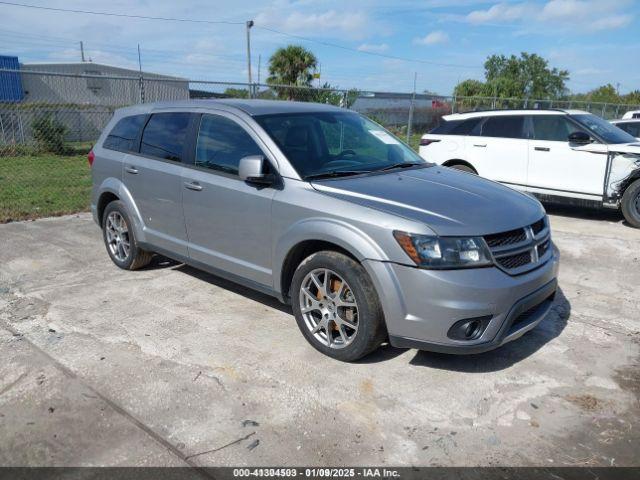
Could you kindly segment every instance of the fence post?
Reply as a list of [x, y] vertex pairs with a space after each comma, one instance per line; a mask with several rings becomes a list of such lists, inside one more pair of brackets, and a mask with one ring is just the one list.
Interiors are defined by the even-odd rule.
[[412, 128], [413, 119], [414, 111], [414, 105], [416, 93], [417, 71], [414, 74], [414, 80], [413, 91], [410, 103], [407, 130], [406, 139], [406, 143], [410, 145], [410, 140]]
[[451, 109], [451, 114], [453, 114], [455, 113], [456, 105], [456, 101], [457, 101], [455, 93], [454, 94], [452, 98]]
[[619, 118], [619, 110], [620, 106], [618, 103], [616, 106], [615, 114], [615, 118]]
[[19, 129], [21, 138], [21, 143], [24, 144], [26, 143], [25, 140], [24, 130], [23, 125], [22, 118], [19, 111], [18, 113], [17, 111], [18, 125]]
[[78, 141], [81, 142], [82, 142], [83, 137], [82, 132], [82, 123], [81, 112], [79, 111], [77, 112], [78, 126]]
[[607, 103], [605, 102], [602, 108], [601, 117], [604, 118], [605, 116], [606, 109], [607, 105]]

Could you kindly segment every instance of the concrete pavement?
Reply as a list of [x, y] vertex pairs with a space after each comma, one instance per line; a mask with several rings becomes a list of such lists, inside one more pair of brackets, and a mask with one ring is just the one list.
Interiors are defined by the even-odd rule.
[[0, 225], [0, 391], [0, 465], [379, 465], [518, 465], [638, 465], [637, 446], [640, 442], [640, 232], [624, 225], [617, 214], [550, 208], [554, 240], [562, 254], [560, 293], [551, 313], [536, 330], [499, 350], [480, 355], [458, 357], [386, 347], [357, 364], [345, 364], [324, 357], [308, 345], [299, 332], [289, 309], [268, 297], [185, 266], [157, 259], [149, 269], [130, 273], [117, 269], [107, 257], [99, 230], [87, 214]]

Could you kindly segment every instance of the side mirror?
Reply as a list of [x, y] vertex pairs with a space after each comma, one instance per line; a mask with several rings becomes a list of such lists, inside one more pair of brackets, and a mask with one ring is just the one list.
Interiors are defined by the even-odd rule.
[[589, 134], [581, 131], [577, 131], [572, 133], [568, 137], [568, 141], [572, 144], [585, 145], [591, 143], [592, 140]]
[[239, 175], [240, 179], [246, 182], [263, 185], [269, 185], [275, 182], [275, 175], [265, 173], [266, 162], [264, 157], [260, 155], [253, 155], [251, 156], [243, 157], [239, 163]]

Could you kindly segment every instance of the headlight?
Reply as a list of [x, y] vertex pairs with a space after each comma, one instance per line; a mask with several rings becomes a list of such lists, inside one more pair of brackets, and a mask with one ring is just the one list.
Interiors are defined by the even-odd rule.
[[401, 247], [414, 262], [420, 267], [438, 269], [446, 269], [487, 266], [492, 264], [490, 252], [483, 238], [479, 237], [442, 237], [426, 235], [416, 235], [394, 230], [394, 236]]

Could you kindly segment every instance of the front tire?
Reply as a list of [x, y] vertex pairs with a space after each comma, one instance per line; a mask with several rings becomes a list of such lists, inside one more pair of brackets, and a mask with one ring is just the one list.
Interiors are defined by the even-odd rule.
[[120, 268], [127, 270], [135, 270], [146, 266], [151, 260], [153, 254], [140, 248], [136, 240], [131, 221], [124, 205], [120, 200], [111, 202], [107, 205], [104, 211], [102, 228], [103, 232], [103, 239], [108, 253], [112, 261]]
[[622, 198], [621, 207], [622, 212], [625, 218], [630, 225], [636, 228], [640, 228], [640, 178], [631, 184], [626, 190]]
[[374, 350], [387, 338], [383, 313], [376, 291], [367, 273], [360, 264], [344, 254], [331, 251], [321, 251], [310, 256], [301, 263], [294, 274], [291, 287], [292, 308], [299, 328], [307, 340], [314, 348], [328, 356], [343, 361], [356, 361]]

